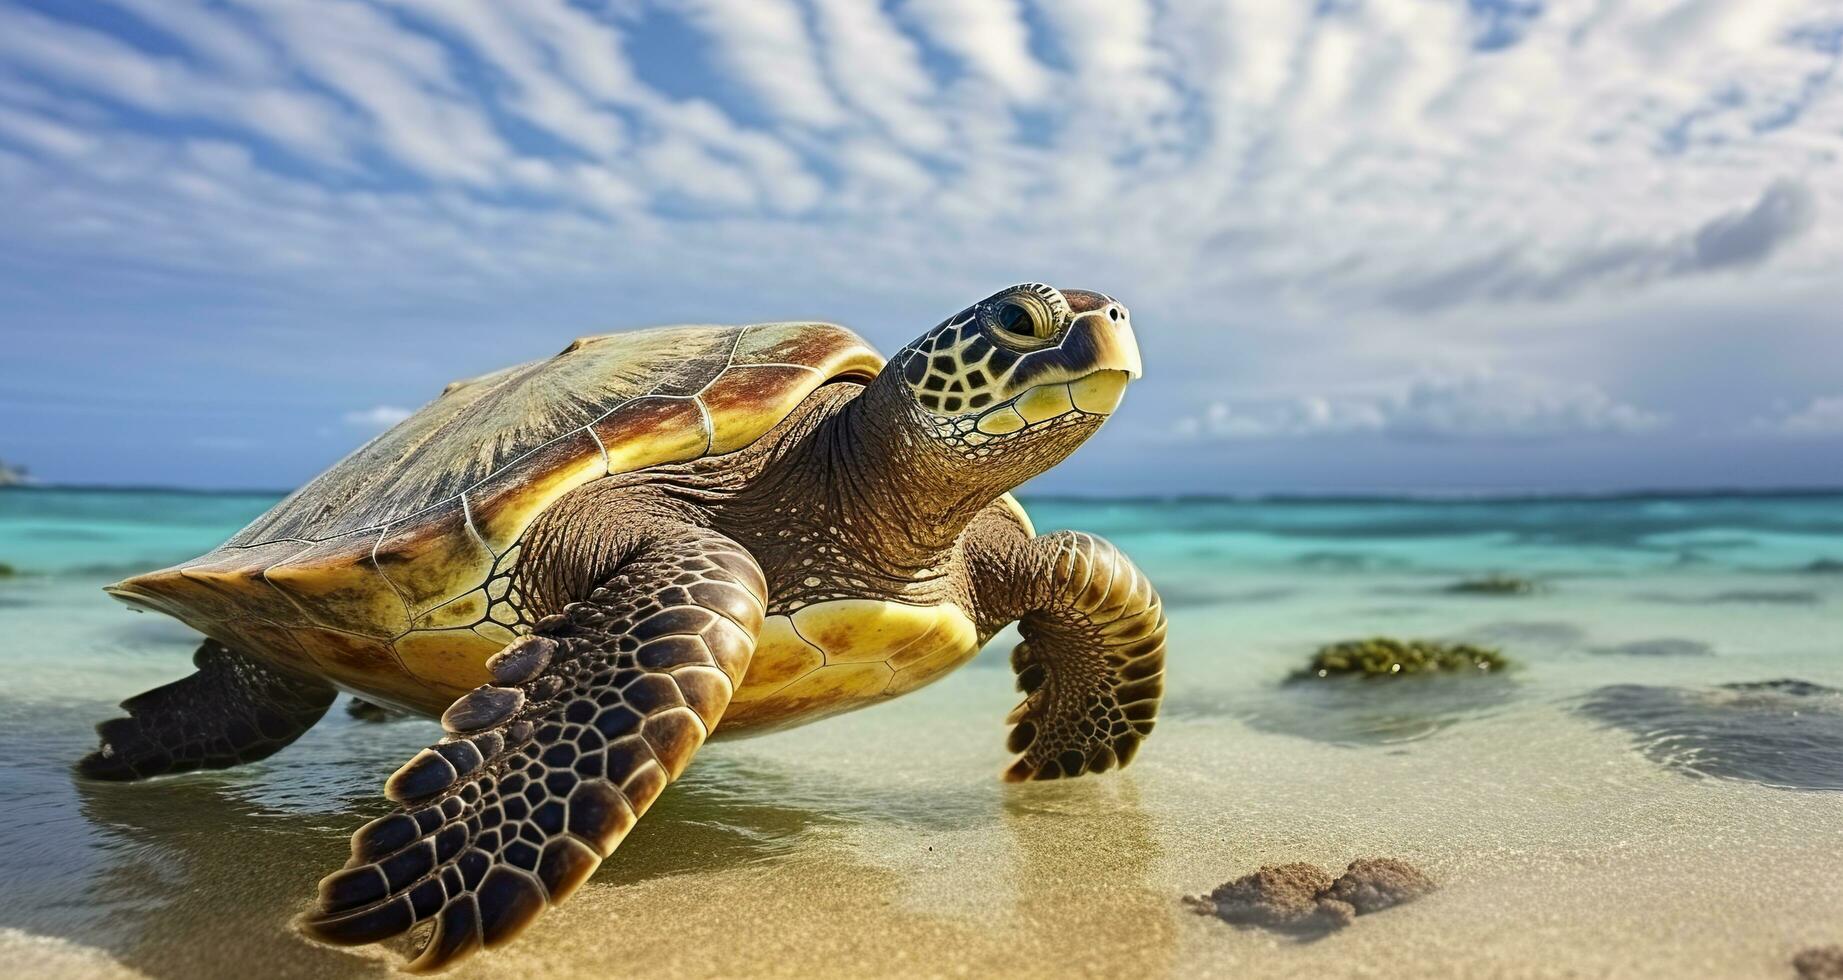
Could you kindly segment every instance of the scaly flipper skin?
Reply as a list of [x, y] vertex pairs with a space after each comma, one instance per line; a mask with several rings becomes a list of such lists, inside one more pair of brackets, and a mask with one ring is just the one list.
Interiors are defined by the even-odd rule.
[[977, 573], [987, 585], [981, 595], [995, 595], [1004, 620], [1017, 616], [1023, 641], [1014, 648], [1012, 662], [1024, 699], [1006, 720], [1014, 724], [1006, 745], [1021, 754], [1003, 775], [1007, 781], [1058, 779], [1127, 765], [1153, 727], [1163, 691], [1166, 620], [1159, 597], [1148, 580], [1123, 553], [1100, 537], [1066, 530], [1026, 541], [993, 530], [990, 524], [979, 529], [984, 560]]
[[77, 763], [80, 772], [92, 778], [125, 781], [202, 769], [220, 769], [265, 758], [293, 742], [323, 716], [337, 695], [335, 688], [321, 680], [283, 672], [208, 639], [194, 653], [195, 674], [143, 693], [121, 703], [128, 716], [99, 723], [100, 747]]
[[498, 685], [479, 688], [457, 700], [442, 717], [449, 735], [398, 770], [386, 783], [386, 794], [402, 808], [357, 830], [346, 868], [322, 880], [318, 908], [303, 924], [317, 938], [340, 944], [370, 943], [403, 933], [431, 919], [435, 930], [410, 969], [436, 970], [482, 947], [498, 946], [516, 936], [547, 906], [564, 900], [609, 855], [670, 781], [681, 773], [721, 717], [748, 666], [763, 619], [767, 590], [757, 562], [729, 538], [701, 528], [676, 527], [637, 548], [589, 598], [539, 622], [532, 634], [511, 643], [488, 664]]

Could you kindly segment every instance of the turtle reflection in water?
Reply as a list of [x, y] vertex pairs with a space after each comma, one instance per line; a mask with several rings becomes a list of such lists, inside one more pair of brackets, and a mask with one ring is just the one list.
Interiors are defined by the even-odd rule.
[[380, 704], [442, 718], [447, 736], [396, 771], [384, 788], [399, 809], [358, 829], [346, 867], [323, 880], [308, 932], [331, 943], [367, 944], [434, 923], [413, 968], [432, 969], [511, 938], [590, 876], [709, 737], [759, 733], [878, 703], [922, 686], [965, 662], [1006, 623], [1021, 625], [1013, 662], [1025, 697], [1010, 719], [1011, 780], [1063, 778], [1127, 764], [1152, 726], [1162, 693], [1165, 615], [1150, 582], [1107, 541], [1072, 531], [1038, 536], [1009, 490], [1067, 457], [1113, 412], [1141, 364], [1126, 307], [1102, 294], [1026, 283], [971, 305], [885, 362], [850, 330], [818, 323], [678, 327], [582, 338], [554, 357], [450, 385], [439, 398], [302, 488], [207, 556], [111, 586], [118, 599], [175, 616], [204, 634], [191, 677], [130, 699], [80, 767], [90, 777], [124, 779], [249, 762], [280, 750], [316, 723], [341, 688]]

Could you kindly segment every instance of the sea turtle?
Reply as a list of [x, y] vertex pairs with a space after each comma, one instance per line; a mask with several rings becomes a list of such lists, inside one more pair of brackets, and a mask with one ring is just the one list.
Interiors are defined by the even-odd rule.
[[1111, 414], [1141, 363], [1126, 308], [1104, 294], [1025, 283], [982, 300], [929, 331], [887, 363], [851, 330], [815, 322], [673, 327], [579, 338], [553, 357], [449, 385], [436, 400], [318, 476], [208, 555], [108, 587], [118, 599], [175, 616], [205, 634], [190, 677], [129, 699], [79, 769], [94, 778], [130, 779], [257, 760], [289, 744], [322, 716], [339, 690], [442, 720], [445, 736], [394, 772], [384, 790], [399, 809], [356, 830], [347, 866], [325, 878], [304, 929], [340, 945], [373, 942], [434, 922], [412, 969], [432, 969], [508, 939], [586, 880], [709, 737], [757, 734], [884, 701], [922, 686], [967, 661], [1004, 625], [1017, 621], [1023, 638], [1011, 657], [1024, 698], [1011, 715], [1009, 780], [1054, 779], [1126, 765], [1152, 726], [1162, 692], [1165, 615], [1148, 579], [1102, 538], [1068, 531], [1038, 536], [1009, 490], [1065, 458]]

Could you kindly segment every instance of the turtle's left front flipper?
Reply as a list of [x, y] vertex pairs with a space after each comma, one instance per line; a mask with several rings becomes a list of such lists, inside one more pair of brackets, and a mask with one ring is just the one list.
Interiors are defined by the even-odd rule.
[[760, 567], [742, 547], [714, 531], [685, 527], [655, 537], [638, 547], [591, 597], [541, 621], [531, 635], [511, 643], [488, 664], [498, 685], [481, 687], [457, 700], [442, 717], [449, 735], [398, 770], [386, 783], [386, 794], [402, 807], [356, 831], [347, 866], [321, 881], [318, 908], [303, 923], [311, 935], [338, 944], [359, 944], [386, 939], [431, 919], [435, 930], [410, 968], [424, 971], [513, 938], [547, 906], [564, 900], [610, 854], [671, 780], [678, 776], [718, 722], [747, 668], [764, 615], [766, 590]]
[[77, 763], [79, 771], [92, 778], [124, 781], [203, 769], [220, 769], [265, 758], [293, 742], [322, 717], [338, 692], [323, 680], [287, 673], [207, 638], [194, 654], [195, 674], [143, 693], [121, 703], [128, 715], [98, 724], [99, 747]]

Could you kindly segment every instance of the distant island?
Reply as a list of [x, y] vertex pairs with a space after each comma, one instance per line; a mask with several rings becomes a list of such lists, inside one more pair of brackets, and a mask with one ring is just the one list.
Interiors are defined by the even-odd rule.
[[0, 487], [23, 485], [32, 482], [26, 468], [0, 460]]

